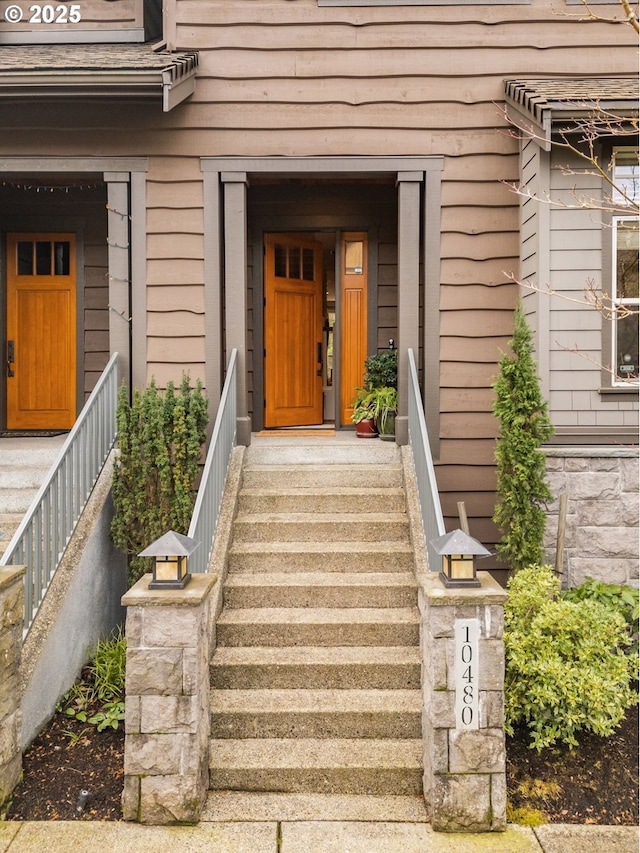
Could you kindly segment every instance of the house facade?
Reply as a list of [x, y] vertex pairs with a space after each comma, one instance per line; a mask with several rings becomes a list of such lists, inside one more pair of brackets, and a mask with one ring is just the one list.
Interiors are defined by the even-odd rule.
[[[112, 351], [120, 353], [122, 374], [135, 386], [189, 376], [202, 379], [215, 411], [229, 351], [239, 353], [239, 440], [248, 444], [253, 431], [327, 423], [350, 429], [351, 403], [366, 355], [391, 346], [400, 354], [398, 440], [406, 442], [407, 350], [413, 348], [419, 364], [427, 419], [447, 526], [457, 527], [457, 502], [464, 499], [473, 535], [490, 546], [498, 537], [491, 519], [495, 497], [493, 385], [501, 352], [508, 347], [521, 280], [541, 285], [524, 292], [559, 448], [611, 449], [638, 444], [637, 312], [620, 322], [584, 305], [558, 300], [543, 289], [579, 291], [590, 278], [603, 288], [613, 284], [615, 257], [637, 258], [637, 225], [622, 212], [606, 221], [594, 210], [551, 209], [539, 201], [545, 191], [569, 194], [574, 186], [561, 168], [563, 152], [547, 144], [563, 121], [576, 121], [576, 104], [608, 95], [614, 108], [633, 111], [637, 98], [637, 40], [630, 26], [597, 19], [615, 17], [617, 5], [597, 3], [591, 20], [580, 2], [447, 3], [442, 0], [215, 0], [211, 2], [122, 0], [34, 6], [0, 0], [0, 210], [3, 324], [7, 371], [0, 398], [0, 428], [17, 430], [69, 428]], [[599, 139], [598, 155], [620, 164], [632, 163], [638, 137]], [[539, 122], [542, 134], [514, 133], [513, 117]], [[618, 283], [615, 299], [638, 302], [636, 285]], [[606, 192], [606, 179], [581, 176], [595, 194]], [[513, 189], [535, 185], [534, 199]], [[558, 93], [544, 83], [563, 82]], [[568, 84], [587, 80], [581, 91]]]

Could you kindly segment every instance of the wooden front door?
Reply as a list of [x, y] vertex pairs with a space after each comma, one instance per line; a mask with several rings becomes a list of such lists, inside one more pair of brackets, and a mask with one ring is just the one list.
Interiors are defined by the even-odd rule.
[[7, 429], [68, 429], [73, 426], [76, 415], [76, 268], [74, 235], [54, 233], [22, 233], [7, 235], [7, 331], [6, 374]]
[[264, 370], [265, 404], [264, 419], [265, 427], [299, 426], [321, 424], [323, 420], [322, 332], [323, 302], [322, 245], [314, 241], [301, 239], [292, 236], [271, 234], [266, 236], [265, 243]]

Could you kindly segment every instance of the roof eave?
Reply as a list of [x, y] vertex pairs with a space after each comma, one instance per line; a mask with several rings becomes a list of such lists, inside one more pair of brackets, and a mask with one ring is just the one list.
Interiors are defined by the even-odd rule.
[[142, 99], [162, 102], [164, 112], [169, 111], [186, 99], [195, 91], [196, 68], [191, 69], [176, 77], [169, 67], [148, 70], [108, 71], [42, 71], [0, 73], [0, 100], [30, 100], [57, 99], [72, 100], [101, 99], [129, 101]]

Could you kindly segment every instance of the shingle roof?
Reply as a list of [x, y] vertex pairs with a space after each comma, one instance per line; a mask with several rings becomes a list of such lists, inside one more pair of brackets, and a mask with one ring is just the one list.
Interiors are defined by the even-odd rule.
[[626, 132], [630, 128], [637, 128], [640, 89], [638, 77], [561, 78], [539, 79], [505, 79], [505, 97], [507, 116], [518, 126], [533, 134], [548, 151], [553, 127], [562, 122], [565, 130], [596, 117], [608, 123], [608, 129], [613, 135], [617, 126]]
[[141, 44], [5, 45], [0, 47], [0, 99], [94, 97], [163, 99], [164, 109], [169, 109], [193, 91], [195, 74], [198, 63], [198, 53], [186, 51], [172, 54], [155, 44]]
[[545, 79], [505, 80], [505, 91], [508, 98], [521, 105], [535, 117], [538, 117], [543, 109], [549, 109], [570, 112], [577, 108], [590, 109], [599, 106], [609, 109], [617, 105], [628, 107], [633, 105], [637, 109], [640, 92], [638, 77], [618, 78]]

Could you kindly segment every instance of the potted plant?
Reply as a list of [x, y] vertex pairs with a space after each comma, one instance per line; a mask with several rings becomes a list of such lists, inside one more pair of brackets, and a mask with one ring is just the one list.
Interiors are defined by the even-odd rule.
[[365, 388], [359, 388], [352, 404], [353, 408], [352, 420], [356, 427], [356, 436], [360, 438], [374, 438], [378, 436], [375, 417], [375, 396], [374, 392]]
[[379, 435], [382, 440], [395, 441], [395, 420], [397, 411], [398, 401], [397, 391], [395, 387], [386, 386], [384, 387], [376, 388], [371, 392], [374, 396], [374, 417]]

